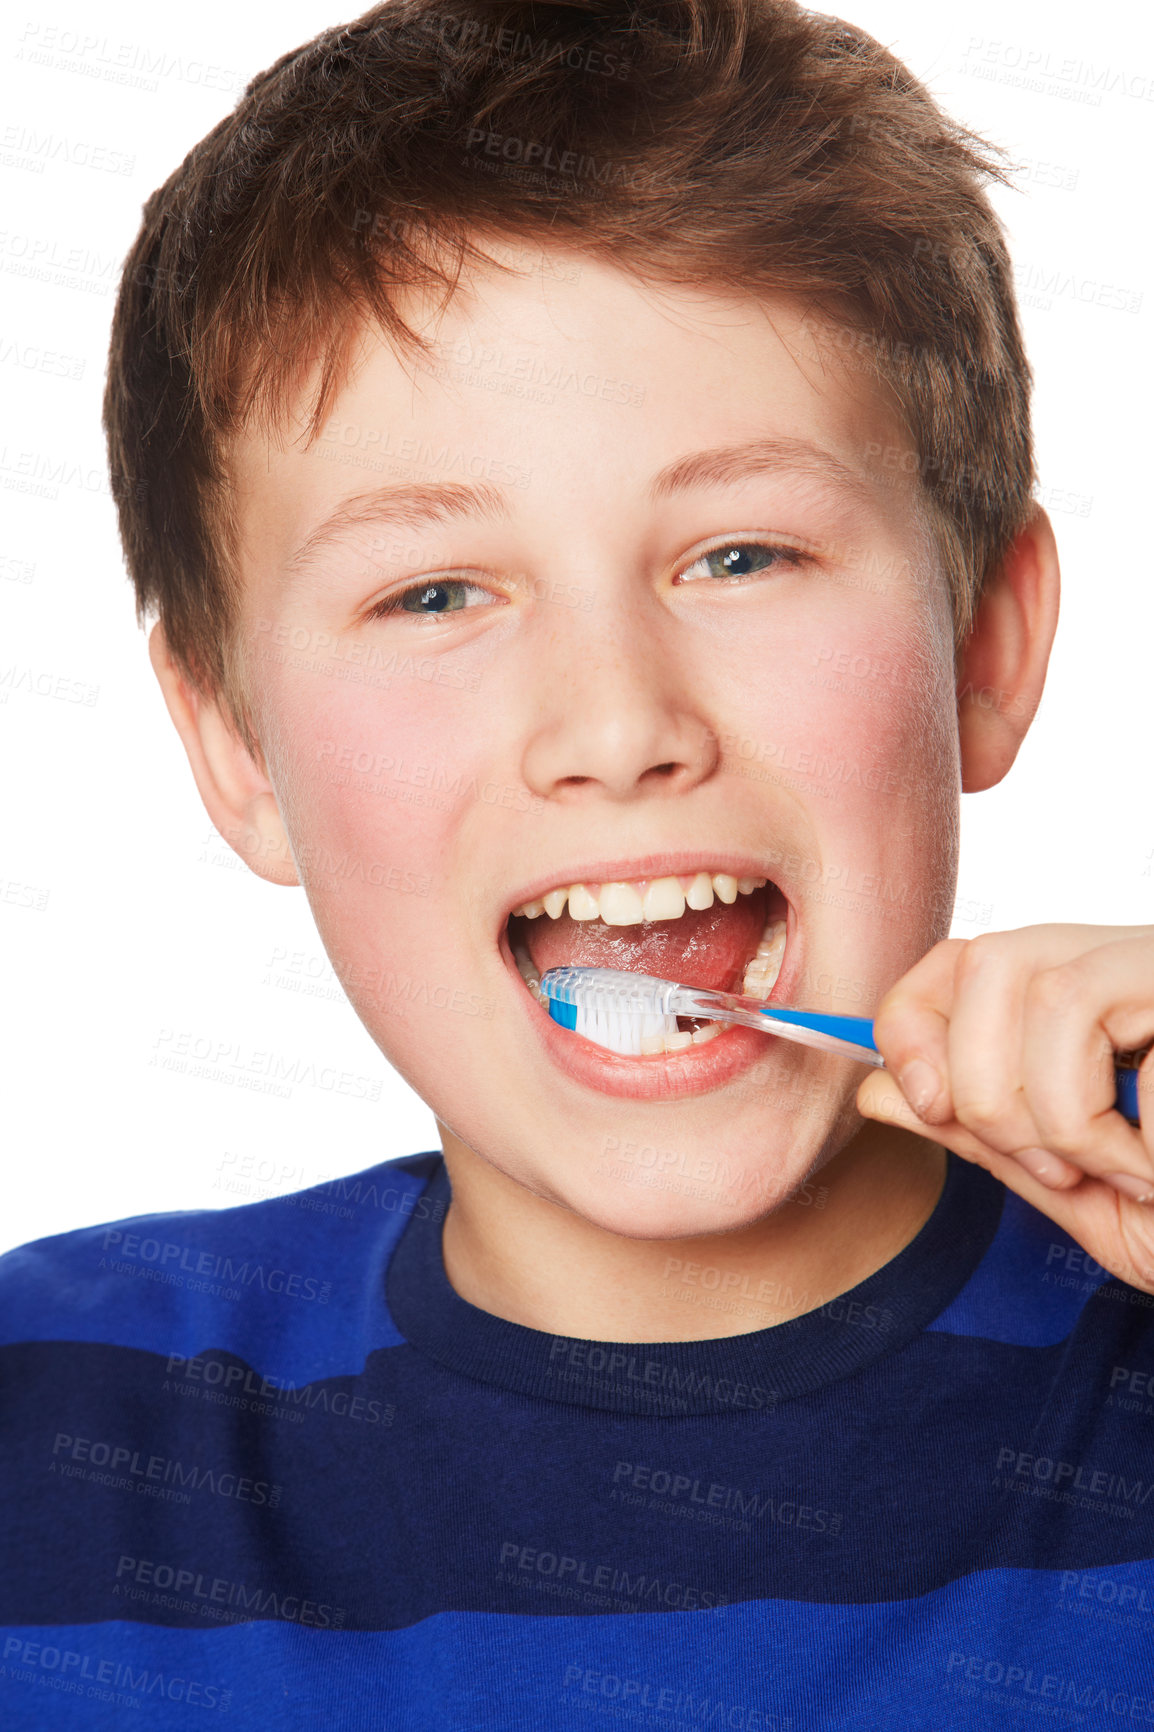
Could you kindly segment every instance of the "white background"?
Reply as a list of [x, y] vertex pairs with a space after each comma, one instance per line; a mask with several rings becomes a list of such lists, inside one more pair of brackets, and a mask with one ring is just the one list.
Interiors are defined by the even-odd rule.
[[[0, 364], [0, 727], [3, 733], [0, 877], [4, 1185], [0, 1248], [71, 1227], [156, 1210], [221, 1206], [304, 1186], [436, 1142], [431, 1114], [390, 1069], [339, 992], [301, 892], [268, 886], [248, 873], [211, 829], [154, 682], [123, 570], [104, 466], [99, 407], [116, 279], [144, 200], [233, 102], [248, 77], [335, 19], [327, 4], [285, 0], [274, 10], [222, 0], [171, 8], [107, 3], [17, 8], [0, 36], [3, 100]], [[1066, 599], [1047, 694], [1018, 764], [1000, 789], [965, 800], [958, 935], [1056, 918], [1110, 923], [1154, 920], [1154, 742], [1151, 729], [1150, 354], [1154, 299], [1149, 208], [1154, 115], [1154, 25], [1146, 9], [968, 0], [963, 22], [917, 0], [859, 0], [848, 14], [894, 50], [954, 114], [1025, 164], [1017, 189], [994, 194], [1010, 234], [1037, 388], [1036, 421], [1043, 503], [1050, 503], [1063, 554]], [[182, 1037], [220, 1047], [235, 1077], [261, 1051], [298, 1076], [286, 1099], [157, 1067]], [[382, 1085], [376, 1103], [307, 1081], [309, 1065]], [[147, 87], [113, 82], [125, 43]], [[58, 676], [95, 701], [39, 695]], [[27, 364], [44, 351], [65, 357], [66, 377]], [[1111, 287], [1141, 304], [1118, 310]]]

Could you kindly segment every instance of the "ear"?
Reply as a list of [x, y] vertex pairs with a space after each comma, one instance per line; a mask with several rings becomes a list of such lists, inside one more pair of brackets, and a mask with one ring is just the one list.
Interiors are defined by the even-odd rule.
[[1058, 617], [1060, 582], [1059, 562], [1052, 527], [1046, 513], [1039, 507], [1011, 546], [997, 573], [985, 589], [972, 630], [959, 656], [958, 713], [963, 792], [980, 791], [1000, 783], [1012, 765], [1040, 701]]
[[263, 765], [255, 760], [216, 701], [194, 688], [172, 659], [160, 622], [149, 633], [149, 654], [170, 715], [182, 741], [203, 803], [216, 829], [258, 876], [276, 884], [296, 885], [300, 882], [272, 788]]

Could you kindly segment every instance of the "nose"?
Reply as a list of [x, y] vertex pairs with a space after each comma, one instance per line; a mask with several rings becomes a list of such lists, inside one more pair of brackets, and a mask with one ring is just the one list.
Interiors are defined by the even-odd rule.
[[624, 802], [639, 798], [683, 794], [712, 774], [719, 760], [718, 736], [709, 723], [657, 609], [640, 609], [644, 617], [617, 621], [608, 636], [590, 629], [558, 648], [564, 660], [539, 663], [535, 680], [535, 720], [523, 758], [522, 773], [527, 785], [540, 797], [570, 803], [596, 799]]

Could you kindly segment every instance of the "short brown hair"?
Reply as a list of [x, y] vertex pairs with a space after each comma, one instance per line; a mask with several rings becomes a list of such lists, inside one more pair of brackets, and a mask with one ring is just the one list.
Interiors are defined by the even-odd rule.
[[[989, 147], [947, 118], [901, 64], [863, 31], [782, 0], [390, 0], [350, 25], [324, 33], [252, 80], [237, 105], [149, 200], [121, 282], [112, 338], [104, 417], [121, 531], [141, 623], [157, 609], [176, 660], [197, 686], [223, 698], [246, 743], [255, 744], [235, 646], [239, 594], [226, 462], [228, 437], [251, 420], [273, 426], [313, 366], [321, 370], [309, 428], [315, 437], [339, 386], [350, 334], [368, 313], [400, 349], [428, 347], [400, 318], [395, 293], [410, 284], [452, 284], [485, 232], [527, 242], [562, 242], [652, 280], [801, 296], [833, 344], [863, 357], [903, 413], [936, 526], [961, 641], [984, 583], [1031, 512], [1030, 386], [1003, 237], [982, 183], [1006, 177]], [[500, 170], [476, 172], [479, 155]]]

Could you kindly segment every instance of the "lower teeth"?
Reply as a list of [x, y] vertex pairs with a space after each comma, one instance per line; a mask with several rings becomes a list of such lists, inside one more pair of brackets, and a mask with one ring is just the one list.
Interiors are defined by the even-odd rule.
[[672, 1026], [661, 1032], [640, 1036], [640, 1051], [643, 1056], [652, 1056], [681, 1051], [693, 1046], [702, 1045], [717, 1037], [726, 1025], [718, 1022], [707, 1022], [688, 1030], [679, 1030], [676, 1018], [663, 1019]]
[[746, 967], [742, 987], [743, 996], [767, 1000], [777, 980], [782, 964], [786, 938], [786, 920], [774, 917], [767, 922], [754, 957]]
[[[742, 995], [766, 1001], [779, 975], [785, 947], [786, 921], [775, 917], [767, 921], [755, 955], [746, 967], [741, 989]], [[689, 1028], [679, 1028], [677, 1017], [665, 1017], [663, 1029], [640, 1035], [639, 1051], [644, 1057], [684, 1051], [692, 1046], [703, 1045], [716, 1038], [729, 1025], [719, 1021], [696, 1022]], [[539, 974], [523, 941], [519, 939], [513, 943], [513, 954], [518, 970], [533, 997], [547, 1010], [550, 1002], [541, 987]]]

